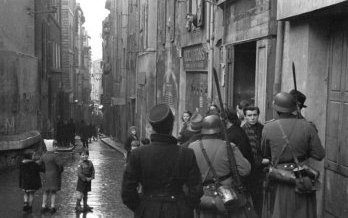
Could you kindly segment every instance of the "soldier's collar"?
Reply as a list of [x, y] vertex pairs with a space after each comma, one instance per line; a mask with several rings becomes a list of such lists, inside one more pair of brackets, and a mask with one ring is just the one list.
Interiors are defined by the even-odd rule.
[[153, 133], [152, 135], [151, 133], [150, 139], [151, 137], [151, 142], [165, 142], [167, 144], [177, 144], [177, 139], [174, 137], [170, 135], [165, 134]]

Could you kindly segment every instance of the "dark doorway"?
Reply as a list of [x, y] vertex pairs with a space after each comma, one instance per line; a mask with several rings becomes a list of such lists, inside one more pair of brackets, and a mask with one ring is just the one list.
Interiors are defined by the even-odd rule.
[[255, 98], [255, 79], [256, 57], [256, 41], [235, 45], [234, 50], [234, 74], [233, 79], [234, 77], [233, 86], [233, 105], [235, 106], [242, 100], [248, 100], [254, 104]]

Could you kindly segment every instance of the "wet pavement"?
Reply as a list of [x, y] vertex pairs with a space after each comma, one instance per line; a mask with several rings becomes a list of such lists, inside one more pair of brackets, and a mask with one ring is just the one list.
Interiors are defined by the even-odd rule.
[[79, 156], [80, 145], [72, 152], [60, 152], [59, 155], [65, 163], [64, 170], [62, 177], [62, 190], [58, 192], [56, 202], [57, 211], [54, 215], [40, 214], [42, 199], [42, 193], [41, 189], [35, 193], [32, 214], [27, 214], [22, 211], [23, 203], [23, 191], [18, 187], [19, 169], [13, 169], [4, 171], [0, 171], [0, 218], [25, 217], [85, 217], [89, 218], [96, 217], [119, 217], [123, 218], [132, 217], [132, 213], [122, 203], [120, 195], [121, 184], [125, 161], [123, 155], [117, 151], [101, 142], [97, 141], [89, 144], [90, 158], [94, 165], [95, 169], [95, 178], [92, 182], [92, 190], [88, 195], [88, 204], [94, 208], [92, 213], [76, 214], [74, 210], [76, 199], [77, 167]]

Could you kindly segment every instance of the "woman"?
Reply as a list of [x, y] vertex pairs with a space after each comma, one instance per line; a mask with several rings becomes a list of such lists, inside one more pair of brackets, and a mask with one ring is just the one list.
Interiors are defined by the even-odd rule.
[[131, 150], [132, 150], [140, 146], [140, 142], [138, 137], [137, 134], [137, 130], [135, 126], [131, 126], [129, 129], [129, 135], [127, 141], [125, 145], [125, 149], [127, 152], [127, 163]]
[[189, 140], [192, 135], [192, 134], [188, 129], [188, 128], [192, 114], [190, 111], [184, 111], [183, 115], [182, 116], [183, 125], [179, 133], [178, 140], [179, 144], [182, 144]]

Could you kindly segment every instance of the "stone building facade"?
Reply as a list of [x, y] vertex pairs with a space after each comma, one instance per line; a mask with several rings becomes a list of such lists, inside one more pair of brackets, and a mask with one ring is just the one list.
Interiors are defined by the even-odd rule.
[[[169, 104], [176, 116], [176, 123], [174, 129], [174, 135], [179, 131], [181, 124], [180, 117], [184, 110], [197, 111], [204, 114], [211, 103], [217, 104], [217, 95], [213, 83], [212, 68], [216, 68], [218, 72], [225, 103], [232, 108], [242, 99], [247, 99], [260, 106], [262, 111], [261, 120], [272, 118], [271, 102], [273, 91], [274, 70], [276, 43], [276, 0], [257, 1], [253, 0], [241, 1], [204, 1], [198, 0], [176, 1], [156, 1], [140, 0], [124, 1], [110, 0], [105, 4], [110, 10], [110, 15], [104, 20], [104, 25], [109, 24], [111, 28], [106, 28], [104, 46], [106, 51], [104, 70], [106, 76], [111, 68], [112, 82], [105, 78], [109, 85], [105, 84], [103, 98], [110, 99], [110, 105], [116, 102], [116, 111], [112, 112], [107, 120], [116, 115], [115, 126], [122, 126], [137, 125], [144, 136], [149, 134], [149, 127], [146, 120], [148, 110], [155, 104], [162, 102]], [[123, 115], [127, 115], [128, 120], [122, 122]]]

